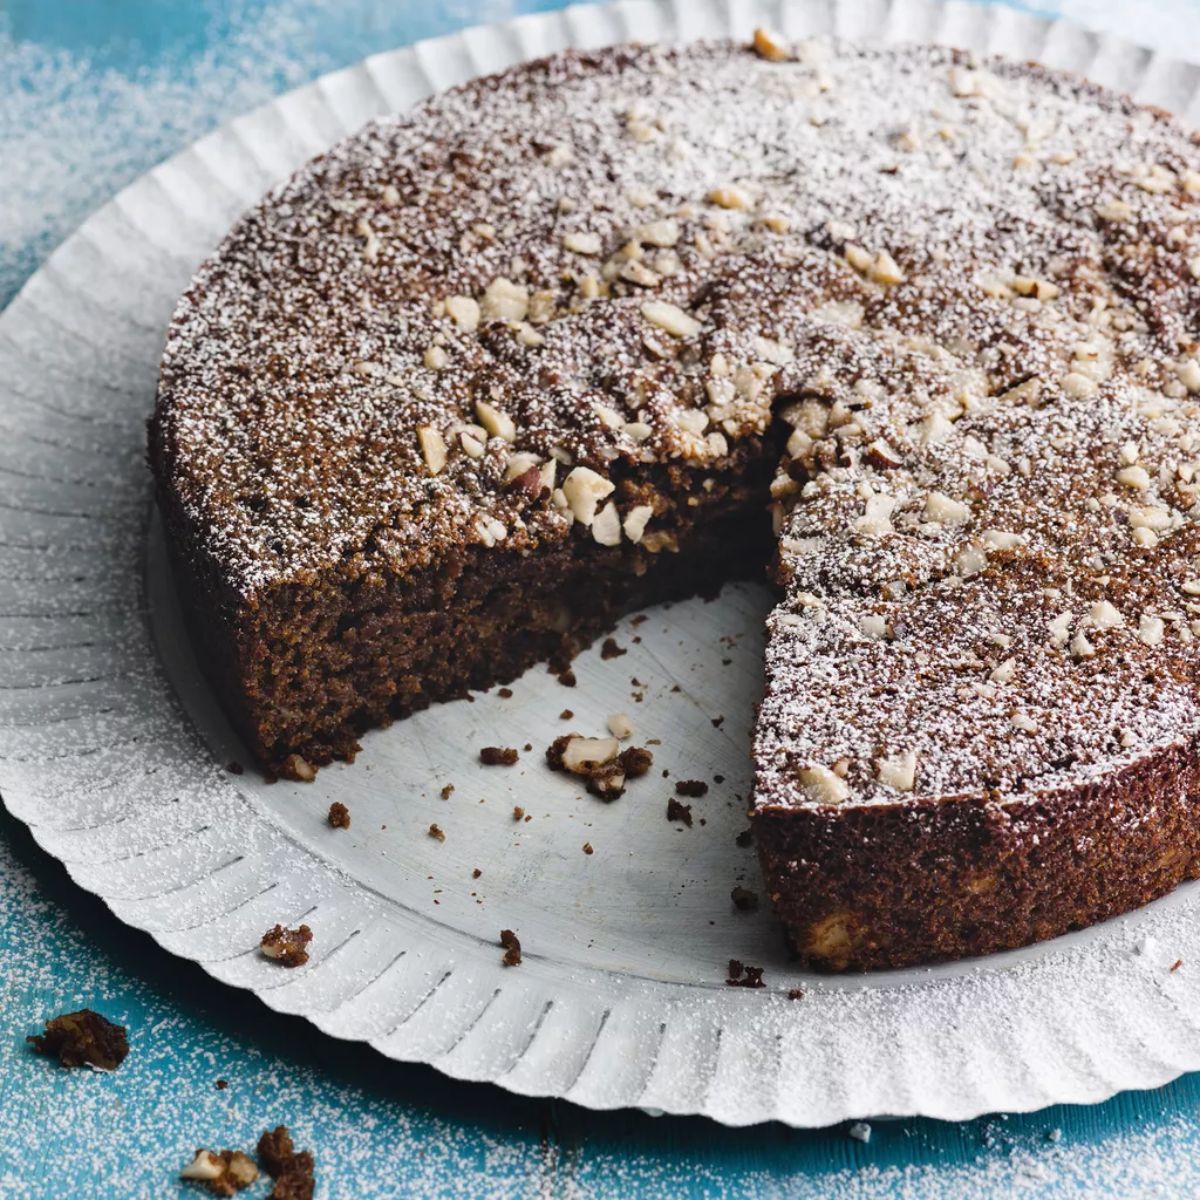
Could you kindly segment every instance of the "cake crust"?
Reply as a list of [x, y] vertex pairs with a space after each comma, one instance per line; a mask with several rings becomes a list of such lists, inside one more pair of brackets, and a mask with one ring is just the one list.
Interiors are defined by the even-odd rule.
[[781, 602], [769, 621], [767, 687], [756, 726], [754, 823], [769, 894], [800, 957], [829, 970], [894, 966], [1014, 947], [1128, 911], [1200, 872], [1197, 765], [1200, 604], [1200, 150], [1172, 119], [1072, 76], [935, 47], [866, 50], [838, 43], [789, 44], [760, 31], [751, 47], [720, 43], [565, 54], [471, 83], [361, 131], [303, 169], [242, 219], [184, 296], [169, 333], [149, 447], [173, 563], [202, 657], [228, 710], [266, 770], [302, 778], [330, 759], [352, 757], [362, 730], [578, 650], [630, 607], [708, 588], [771, 563]]

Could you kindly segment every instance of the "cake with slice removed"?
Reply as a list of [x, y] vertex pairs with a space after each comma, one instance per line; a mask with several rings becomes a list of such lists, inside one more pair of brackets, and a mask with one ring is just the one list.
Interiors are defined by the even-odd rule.
[[754, 740], [756, 834], [771, 899], [802, 959], [829, 969], [893, 966], [1011, 948], [1125, 911], [1200, 873], [1197, 634], [1200, 630], [1200, 148], [1176, 121], [1074, 77], [934, 47], [875, 50], [822, 41], [792, 45], [761, 31], [753, 41], [564, 54], [471, 83], [354, 134], [281, 185], [240, 221], [183, 298], [169, 332], [149, 446], [173, 564], [201, 656], [228, 711], [266, 770], [298, 778], [353, 752], [364, 729], [573, 653], [630, 608], [769, 569], [781, 596], [768, 625], [767, 684]]

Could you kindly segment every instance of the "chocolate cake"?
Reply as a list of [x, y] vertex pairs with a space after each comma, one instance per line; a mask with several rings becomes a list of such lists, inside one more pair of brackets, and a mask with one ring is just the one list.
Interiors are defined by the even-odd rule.
[[354, 751], [363, 730], [468, 690], [508, 681], [537, 660], [566, 661], [628, 609], [767, 569], [779, 588], [755, 741], [754, 825], [769, 894], [801, 959], [831, 969], [891, 966], [1013, 947], [1124, 912], [1200, 873], [1197, 638], [1200, 628], [1200, 148], [1173, 119], [1072, 76], [935, 47], [876, 50], [820, 41], [791, 45], [760, 31], [754, 41], [564, 54], [471, 83], [356, 133], [280, 186], [240, 221], [182, 299], [169, 333], [149, 447], [174, 566], [202, 657], [228, 710], [265, 770], [298, 778]]

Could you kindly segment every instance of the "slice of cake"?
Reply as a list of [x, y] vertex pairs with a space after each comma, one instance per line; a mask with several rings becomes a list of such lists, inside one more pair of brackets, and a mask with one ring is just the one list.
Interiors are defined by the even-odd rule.
[[174, 565], [202, 658], [228, 711], [266, 770], [298, 778], [353, 752], [364, 729], [572, 654], [631, 608], [768, 569], [779, 586], [755, 746], [755, 824], [770, 895], [800, 955], [830, 969], [894, 965], [1013, 947], [1130, 909], [1200, 872], [1196, 631], [1200, 633], [1200, 344], [1200, 149], [1173, 120], [1073, 77], [931, 47], [873, 50], [823, 42], [791, 46], [761, 32], [751, 48], [724, 43], [566, 54], [471, 83], [363, 130], [304, 168], [242, 219], [184, 296], [170, 330], [149, 446]]

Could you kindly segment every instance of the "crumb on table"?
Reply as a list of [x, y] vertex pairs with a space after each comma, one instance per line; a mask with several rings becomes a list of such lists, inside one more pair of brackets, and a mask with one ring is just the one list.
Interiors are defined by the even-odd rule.
[[87, 1065], [104, 1070], [114, 1070], [121, 1065], [129, 1051], [126, 1027], [114, 1023], [93, 1010], [85, 1008], [77, 1011], [60, 1015], [46, 1020], [43, 1034], [29, 1035], [26, 1039], [37, 1053], [57, 1059], [60, 1065], [71, 1068]]
[[281, 1125], [272, 1130], [264, 1131], [259, 1140], [257, 1148], [258, 1155], [263, 1167], [275, 1182], [268, 1200], [312, 1200], [315, 1187], [314, 1162], [312, 1154], [307, 1151], [295, 1151], [290, 1134], [286, 1126]]
[[217, 1196], [229, 1197], [254, 1183], [259, 1178], [259, 1169], [250, 1157], [240, 1150], [223, 1149], [219, 1152], [201, 1148], [197, 1150], [193, 1159], [180, 1173], [180, 1178], [205, 1184], [208, 1191]]

